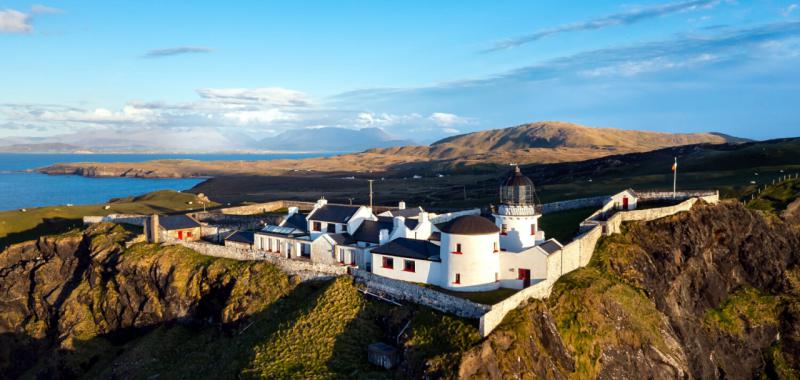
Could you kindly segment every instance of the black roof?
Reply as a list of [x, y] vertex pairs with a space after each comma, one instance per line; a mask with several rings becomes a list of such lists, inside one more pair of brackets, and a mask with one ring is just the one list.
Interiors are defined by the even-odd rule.
[[355, 240], [370, 243], [379, 244], [380, 229], [385, 229], [391, 232], [393, 228], [393, 222], [391, 218], [387, 219], [379, 218], [379, 221], [364, 220], [356, 231], [352, 235]]
[[336, 244], [341, 245], [348, 245], [356, 243], [356, 240], [350, 234], [346, 233], [329, 233], [327, 234]]
[[286, 219], [279, 225], [293, 228], [307, 232], [307, 223], [306, 216], [299, 213], [297, 213], [290, 216]]
[[342, 205], [333, 205], [327, 204], [311, 212], [307, 217], [308, 220], [338, 223], [347, 223], [352, 216], [356, 213], [360, 206]]
[[159, 224], [163, 229], [168, 230], [175, 230], [195, 228], [202, 226], [199, 222], [192, 218], [186, 215], [163, 215], [159, 217]]
[[248, 231], [236, 231], [228, 235], [225, 239], [226, 241], [230, 241], [244, 243], [252, 245], [254, 242], [254, 232]]
[[[410, 229], [414, 229], [419, 223], [420, 222], [416, 219], [412, 219], [406, 218], [404, 224]], [[382, 222], [390, 223], [390, 228], [389, 226], [390, 231], [393, 227], [393, 217], [385, 216], [380, 216], [379, 215], [378, 220]]]
[[292, 238], [306, 236], [309, 234], [303, 229], [298, 229], [293, 227], [285, 226], [266, 225], [258, 234], [262, 234], [272, 236], [287, 237]]
[[439, 232], [432, 232], [428, 240], [433, 241], [441, 241], [441, 233]]
[[394, 347], [382, 342], [379, 342], [368, 345], [368, 350], [377, 353], [388, 355], [396, 353], [398, 350]]
[[548, 255], [553, 253], [563, 248], [557, 241], [553, 239], [550, 239], [539, 245], [542, 249], [548, 253]]
[[463, 235], [485, 235], [500, 232], [500, 229], [492, 222], [486, 218], [478, 215], [468, 215], [458, 217], [444, 224], [440, 228], [440, 230], [445, 233]]
[[389, 214], [390, 212], [392, 216], [402, 216], [407, 218], [410, 217], [415, 217], [417, 216], [423, 211], [421, 207], [416, 207], [401, 209], [395, 209], [389, 210]]
[[533, 183], [530, 179], [522, 174], [520, 170], [519, 166], [515, 166], [514, 170], [504, 181], [501, 186], [508, 187], [512, 187], [525, 186], [532, 187]]
[[425, 260], [440, 262], [440, 247], [437, 245], [427, 240], [421, 240], [405, 238], [398, 238], [390, 242], [372, 249], [371, 252], [379, 254]]

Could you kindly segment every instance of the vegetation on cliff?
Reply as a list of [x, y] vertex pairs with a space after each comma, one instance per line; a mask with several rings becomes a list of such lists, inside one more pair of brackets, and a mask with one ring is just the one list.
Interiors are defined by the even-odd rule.
[[722, 377], [745, 378], [764, 376], [772, 378], [798, 378], [800, 365], [800, 280], [800, 233], [786, 221], [745, 208], [734, 202], [717, 205], [697, 205], [690, 211], [654, 221], [626, 224], [621, 233], [602, 239], [589, 266], [567, 274], [555, 284], [552, 295], [544, 301], [534, 301], [514, 312], [481, 344], [465, 354], [460, 369], [461, 376], [500, 379], [528, 371], [542, 378], [623, 378], [635, 373], [642, 378]]
[[[204, 256], [180, 246], [162, 246], [140, 243], [125, 249], [125, 244], [134, 234], [114, 224], [98, 224], [84, 231], [76, 231], [15, 245], [0, 254], [0, 372], [8, 377], [89, 378], [225, 378], [248, 377], [281, 378], [379, 378], [453, 375], [461, 353], [480, 339], [475, 324], [413, 305], [396, 306], [365, 297], [348, 277], [302, 283], [266, 262], [243, 262]], [[406, 356], [403, 365], [395, 371], [384, 371], [367, 363], [366, 346], [379, 340], [403, 347]]]

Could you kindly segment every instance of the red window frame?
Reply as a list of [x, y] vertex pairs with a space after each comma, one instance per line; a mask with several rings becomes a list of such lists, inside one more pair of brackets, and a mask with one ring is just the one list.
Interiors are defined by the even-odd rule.
[[455, 276], [454, 282], [452, 283], [456, 284], [460, 284], [461, 282], [460, 273], [456, 273]]
[[415, 261], [411, 260], [404, 260], [404, 262], [403, 271], [408, 272], [415, 273]]
[[531, 224], [531, 235], [536, 235], [536, 224]]
[[186, 237], [187, 236], [189, 238], [193, 237], [192, 236], [192, 232], [191, 231], [187, 231]]
[[507, 235], [507, 231], [508, 229], [507, 224], [501, 224], [501, 232], [500, 234], [504, 236]]
[[393, 258], [385, 257], [383, 257], [382, 260], [382, 267], [385, 269], [393, 269]]
[[462, 248], [461, 243], [457, 243], [456, 245], [456, 249], [451, 253], [455, 254], [462, 254]]
[[493, 242], [493, 252], [495, 253], [499, 252], [498, 245], [498, 243], [497, 242]]
[[316, 222], [312, 222], [312, 231], [319, 232], [321, 232], [321, 228], [322, 228], [321, 222], [318, 222], [314, 221]]

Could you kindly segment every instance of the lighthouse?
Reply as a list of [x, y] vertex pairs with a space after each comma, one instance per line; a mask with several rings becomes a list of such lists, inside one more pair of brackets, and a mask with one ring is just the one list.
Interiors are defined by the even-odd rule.
[[502, 183], [500, 187], [500, 203], [497, 212], [493, 214], [496, 225], [500, 230], [500, 247], [505, 251], [518, 252], [544, 241], [544, 232], [539, 229], [538, 220], [541, 214], [536, 211], [534, 200], [535, 191], [533, 182], [527, 177], [522, 174], [517, 165], [514, 169]]

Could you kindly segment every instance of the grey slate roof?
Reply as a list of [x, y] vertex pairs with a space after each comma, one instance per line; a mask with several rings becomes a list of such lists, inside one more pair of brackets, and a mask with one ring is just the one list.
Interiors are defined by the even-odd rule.
[[[405, 221], [405, 225], [410, 229], [414, 229], [419, 223], [420, 222], [416, 219], [410, 219], [406, 218]], [[390, 223], [390, 225], [389, 229], [391, 230], [393, 227], [393, 217], [385, 216], [378, 216], [378, 220], [382, 222], [386, 222]]]
[[440, 247], [437, 245], [427, 240], [421, 240], [405, 238], [398, 238], [390, 242], [372, 249], [372, 253], [382, 254], [392, 256], [440, 262]]
[[549, 239], [543, 243], [539, 245], [539, 246], [549, 254], [552, 254], [563, 248], [555, 239]]
[[307, 236], [307, 231], [298, 229], [292, 227], [284, 226], [267, 225], [258, 233], [260, 234], [273, 236], [286, 237], [292, 238], [296, 237]]
[[356, 241], [350, 234], [346, 233], [328, 233], [327, 235], [338, 245], [348, 245], [356, 243]]
[[311, 212], [307, 217], [307, 220], [337, 223], [347, 223], [349, 220], [356, 212], [359, 208], [359, 206], [342, 205], [335, 205], [327, 204]]
[[379, 218], [379, 221], [364, 220], [359, 227], [353, 234], [352, 236], [356, 241], [369, 242], [367, 243], [379, 244], [380, 229], [385, 229], [391, 232], [393, 228], [393, 222], [391, 218], [387, 220]]
[[458, 217], [438, 227], [442, 232], [451, 234], [466, 235], [485, 235], [500, 232], [500, 229], [491, 221], [481, 216], [475, 215], [467, 215]]
[[423, 211], [421, 207], [410, 207], [412, 208], [398, 209], [394, 209], [387, 211], [393, 216], [402, 216], [406, 218], [412, 217], [416, 217]]
[[227, 241], [237, 242], [252, 245], [254, 244], [254, 232], [250, 231], [235, 231], [225, 238], [226, 242]]
[[307, 232], [307, 223], [306, 216], [302, 214], [297, 213], [290, 216], [281, 223], [281, 226], [289, 227], [293, 228]]
[[201, 225], [198, 221], [186, 215], [162, 215], [158, 217], [159, 221], [159, 225], [164, 229], [169, 231], [174, 230], [188, 229], [200, 227]]

